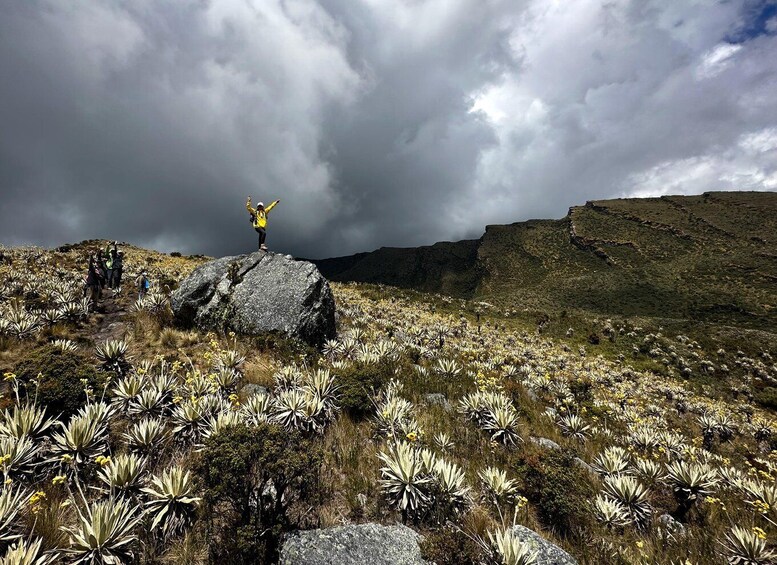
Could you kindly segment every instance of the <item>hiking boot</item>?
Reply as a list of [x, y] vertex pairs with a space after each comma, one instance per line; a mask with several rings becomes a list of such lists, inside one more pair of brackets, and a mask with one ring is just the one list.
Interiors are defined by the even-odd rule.
[[267, 250], [267, 246], [263, 244], [263, 245], [260, 246], [260, 250], [264, 250], [265, 251]]

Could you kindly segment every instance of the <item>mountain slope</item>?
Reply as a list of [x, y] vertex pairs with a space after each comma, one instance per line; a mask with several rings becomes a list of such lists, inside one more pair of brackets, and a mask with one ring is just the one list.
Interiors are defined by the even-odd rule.
[[602, 200], [571, 208], [567, 216], [559, 220], [532, 220], [508, 225], [488, 226], [481, 239], [407, 249], [385, 248], [348, 257], [315, 261], [324, 275], [332, 280], [378, 283], [485, 300], [510, 308], [549, 309], [579, 309], [605, 314], [689, 318], [761, 328], [777, 326], [777, 193], [737, 192], [713, 193], [694, 196], [668, 196], [657, 198]]

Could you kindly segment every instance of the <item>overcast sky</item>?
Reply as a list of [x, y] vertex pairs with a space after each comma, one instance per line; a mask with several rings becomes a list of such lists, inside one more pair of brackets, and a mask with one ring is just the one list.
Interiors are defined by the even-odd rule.
[[480, 236], [486, 224], [565, 216], [568, 207], [596, 198], [728, 190], [777, 190], [777, 2], [743, 0], [525, 0], [124, 0], [0, 0], [0, 242], [7, 245], [34, 243], [49, 246], [96, 237], [124, 240], [161, 250], [220, 255], [250, 251], [257, 243], [244, 208], [245, 198], [283, 201], [269, 216], [269, 248], [306, 257], [337, 256], [384, 246], [410, 246]]

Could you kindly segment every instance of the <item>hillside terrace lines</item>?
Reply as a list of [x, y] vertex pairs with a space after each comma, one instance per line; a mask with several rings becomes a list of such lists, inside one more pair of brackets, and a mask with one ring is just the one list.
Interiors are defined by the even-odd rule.
[[625, 220], [635, 222], [642, 226], [645, 226], [654, 229], [671, 233], [671, 234], [686, 240], [692, 240], [692, 236], [676, 226], [644, 218], [636, 214], [630, 213], [624, 210], [616, 210], [605, 205], [606, 201], [587, 201], [585, 206], [603, 214], [614, 216]]
[[[731, 232], [720, 227], [714, 224], [702, 216], [696, 214], [686, 206], [680, 202], [676, 200], [677, 196], [660, 196], [661, 200], [680, 211], [688, 215], [688, 222], [695, 222], [701, 224], [713, 231], [726, 237], [732, 239], [736, 239], [737, 236]], [[723, 205], [726, 205], [722, 200], [709, 198]], [[705, 193], [706, 198], [709, 193]]]
[[[618, 263], [614, 258], [607, 254], [601, 246], [621, 246], [631, 248], [638, 252], [640, 251], [637, 245], [629, 241], [620, 241], [586, 237], [579, 234], [575, 222], [575, 213], [583, 207], [573, 207], [569, 209], [568, 217], [569, 219], [568, 224], [570, 240], [573, 245], [584, 251], [590, 252], [604, 260], [609, 266], [614, 266]], [[599, 211], [595, 208], [591, 207], [594, 211]]]

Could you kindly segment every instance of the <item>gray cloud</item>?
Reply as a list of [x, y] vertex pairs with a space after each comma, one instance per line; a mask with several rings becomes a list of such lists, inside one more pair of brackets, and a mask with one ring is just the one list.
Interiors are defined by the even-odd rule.
[[271, 215], [270, 247], [312, 257], [339, 255], [386, 245], [413, 245], [480, 235], [485, 224], [563, 215], [567, 207], [594, 198], [724, 189], [777, 189], [777, 37], [767, 24], [758, 35], [747, 32], [764, 7], [764, 1], [631, 1], [562, 3], [543, 0], [290, 0], [271, 2], [228, 0], [179, 4], [157, 0], [110, 2], [33, 0], [6, 3], [0, 23], [0, 172], [0, 242], [52, 245], [93, 237], [122, 239], [162, 249], [219, 255], [249, 250], [255, 243], [243, 206], [245, 196], [283, 202]]

